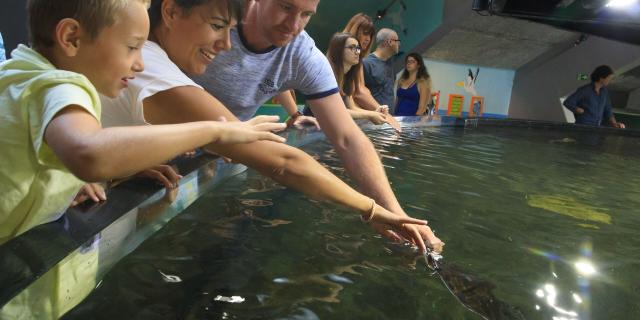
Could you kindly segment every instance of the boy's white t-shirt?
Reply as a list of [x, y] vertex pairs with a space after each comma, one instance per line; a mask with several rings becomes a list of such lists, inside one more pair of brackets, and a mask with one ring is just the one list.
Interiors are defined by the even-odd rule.
[[115, 98], [111, 98], [101, 95], [100, 98], [102, 102], [102, 121], [103, 127], [144, 125], [148, 124], [144, 117], [143, 100], [159, 92], [165, 91], [172, 88], [183, 86], [191, 86], [202, 88], [181, 71], [176, 64], [172, 62], [164, 50], [157, 43], [150, 41], [146, 41], [142, 49], [142, 54], [145, 67], [143, 71], [137, 74], [134, 79], [128, 80], [128, 88], [124, 89], [119, 96]]

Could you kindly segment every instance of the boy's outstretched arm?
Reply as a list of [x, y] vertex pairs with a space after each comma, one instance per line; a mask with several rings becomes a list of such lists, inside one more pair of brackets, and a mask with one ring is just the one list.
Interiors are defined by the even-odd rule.
[[276, 123], [277, 117], [263, 117], [244, 122], [227, 122], [205, 121], [172, 125], [103, 128], [93, 116], [80, 107], [72, 105], [61, 110], [48, 125], [45, 132], [45, 141], [73, 174], [85, 181], [101, 181], [130, 175], [157, 164], [162, 163], [182, 153], [210, 143], [228, 144], [253, 142], [259, 140], [268, 140], [283, 143], [284, 139], [268, 131], [283, 129], [285, 125]]

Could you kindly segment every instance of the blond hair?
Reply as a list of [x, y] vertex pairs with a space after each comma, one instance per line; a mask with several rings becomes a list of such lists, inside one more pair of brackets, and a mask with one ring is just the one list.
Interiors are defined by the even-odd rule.
[[52, 47], [54, 44], [54, 31], [59, 22], [66, 18], [71, 18], [77, 20], [83, 28], [89, 35], [92, 40], [98, 36], [99, 32], [115, 23], [119, 12], [133, 2], [139, 2], [148, 7], [151, 0], [29, 0], [27, 5], [29, 25], [29, 38], [32, 47], [43, 49]]

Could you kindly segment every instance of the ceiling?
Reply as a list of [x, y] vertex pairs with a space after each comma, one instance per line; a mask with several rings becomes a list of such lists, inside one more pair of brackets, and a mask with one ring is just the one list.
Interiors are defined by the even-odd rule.
[[517, 69], [530, 61], [562, 44], [572, 43], [579, 38], [579, 33], [559, 29], [546, 25], [518, 19], [498, 16], [483, 16], [471, 12], [436, 43], [428, 48], [424, 56], [431, 59], [442, 60], [456, 63], [506, 69]]
[[615, 76], [608, 86], [609, 90], [616, 91], [628, 92], [640, 88], [640, 62], [639, 60], [635, 67], [627, 71], [621, 72]]

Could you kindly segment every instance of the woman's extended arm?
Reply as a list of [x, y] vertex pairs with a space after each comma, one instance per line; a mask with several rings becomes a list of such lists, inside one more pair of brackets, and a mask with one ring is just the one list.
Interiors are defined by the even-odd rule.
[[357, 76], [358, 78], [358, 85], [354, 89], [354, 93], [353, 97], [358, 106], [363, 109], [375, 111], [379, 110], [380, 104], [373, 97], [369, 89], [365, 86], [364, 73], [363, 68], [360, 68]]
[[[324, 199], [352, 208], [362, 214], [370, 213], [372, 204], [371, 199], [359, 193], [332, 174], [309, 155], [298, 149], [282, 144], [266, 141], [258, 141], [253, 143], [229, 145], [211, 144], [206, 147], [218, 154], [225, 156], [244, 164], [281, 183], [306, 194], [310, 197]], [[202, 120], [216, 119], [223, 115], [228, 121], [237, 121], [236, 117], [216, 99], [205, 91], [195, 87], [184, 86], [170, 89], [156, 94], [144, 100], [144, 114], [147, 121], [153, 124], [166, 124]], [[407, 229], [398, 219], [402, 216], [391, 213], [380, 206], [376, 206], [374, 220], [378, 219], [403, 230]], [[416, 233], [412, 233], [412, 241], [423, 249], [422, 237]]]

